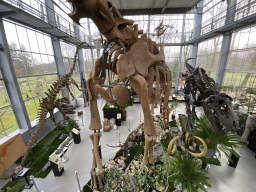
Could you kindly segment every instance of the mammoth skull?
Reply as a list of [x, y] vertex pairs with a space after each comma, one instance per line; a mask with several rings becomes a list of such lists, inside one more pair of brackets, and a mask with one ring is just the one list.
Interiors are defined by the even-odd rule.
[[[181, 137], [183, 133], [182, 133], [178, 127], [172, 127], [170, 130], [169, 135], [173, 138], [177, 136], [180, 136]], [[181, 145], [181, 139], [179, 138], [176, 140], [175, 140], [174, 144], [178, 147], [182, 146]]]
[[233, 131], [233, 132], [237, 131], [238, 127], [238, 121], [236, 116], [233, 111], [232, 104], [232, 98], [224, 93], [220, 93], [220, 94], [211, 95], [204, 101], [203, 106], [204, 109], [207, 117], [211, 123], [215, 131], [220, 134], [225, 134], [226, 131]]

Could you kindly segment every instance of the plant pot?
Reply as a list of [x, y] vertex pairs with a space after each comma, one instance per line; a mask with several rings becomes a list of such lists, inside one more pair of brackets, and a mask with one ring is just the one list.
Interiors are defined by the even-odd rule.
[[[206, 153], [205, 157], [214, 157], [216, 153], [216, 149], [207, 149], [207, 153]], [[203, 145], [200, 145], [199, 148], [200, 151], [203, 151]]]
[[104, 118], [111, 119], [111, 118], [115, 118], [116, 119], [118, 111], [103, 111]]

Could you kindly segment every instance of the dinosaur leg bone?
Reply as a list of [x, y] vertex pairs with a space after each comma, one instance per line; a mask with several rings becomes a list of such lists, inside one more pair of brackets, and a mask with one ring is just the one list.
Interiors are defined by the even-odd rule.
[[95, 187], [94, 186], [94, 174], [92, 173], [96, 173], [95, 172], [93, 168], [90, 172], [91, 176], [91, 188]]
[[157, 137], [156, 136], [152, 136], [152, 141], [150, 142], [149, 149], [149, 164], [153, 164], [154, 163], [153, 148], [154, 144], [157, 139]]
[[102, 169], [100, 170], [98, 170], [96, 174], [99, 184], [99, 189], [100, 191], [103, 187], [103, 176], [104, 174]]
[[96, 132], [98, 133], [94, 133], [90, 135], [90, 139], [92, 140], [93, 148], [93, 152], [95, 163], [96, 161], [96, 166], [98, 169], [102, 169], [102, 164], [101, 162], [99, 153], [98, 148], [101, 135], [100, 132]]
[[96, 190], [97, 188], [96, 174], [94, 170], [92, 173], [92, 179], [90, 180], [93, 180], [93, 189]]
[[113, 98], [109, 95], [108, 94], [106, 90], [99, 85], [96, 85], [95, 87], [97, 92], [99, 92], [103, 98], [107, 101], [112, 104], [114, 104], [114, 102]]
[[87, 82], [88, 84], [89, 100], [90, 104], [91, 118], [89, 129], [92, 130], [100, 130], [101, 128], [101, 122], [97, 105], [97, 89], [95, 87], [95, 83], [94, 83], [92, 78], [89, 78]]
[[156, 130], [154, 126], [153, 119], [151, 114], [150, 109], [148, 98], [148, 94], [147, 85], [146, 81], [144, 77], [138, 74], [134, 76], [132, 76], [130, 77], [130, 81], [131, 85], [134, 89], [138, 95], [139, 98], [143, 109], [144, 117], [144, 132], [150, 136], [156, 136]]
[[150, 145], [150, 143], [151, 143], [153, 138], [148, 136], [149, 135], [145, 134], [145, 146], [144, 153], [143, 162], [144, 164], [148, 164], [149, 162], [148, 153]]

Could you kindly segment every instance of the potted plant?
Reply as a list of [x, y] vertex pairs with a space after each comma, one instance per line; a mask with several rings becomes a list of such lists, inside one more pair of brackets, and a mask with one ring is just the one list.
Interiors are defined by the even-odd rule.
[[106, 102], [106, 103], [102, 110], [103, 110], [103, 112], [104, 118], [111, 119], [111, 118], [115, 118], [116, 120], [116, 124], [117, 126], [121, 126], [121, 114], [119, 118], [119, 113], [121, 113], [120, 110], [119, 106], [116, 102], [114, 105], [109, 104], [111, 103]]
[[210, 178], [207, 176], [208, 172], [207, 170], [202, 169], [202, 160], [199, 159], [190, 155], [189, 153], [181, 151], [182, 152], [178, 151], [177, 152], [174, 157], [169, 157], [168, 160], [169, 165], [168, 166], [168, 173], [169, 177], [168, 178], [169, 182], [173, 182], [175, 187], [177, 187], [181, 185], [182, 191], [186, 190], [190, 192], [194, 192], [198, 191], [199, 188], [204, 191], [207, 191], [204, 186], [211, 187], [211, 185], [207, 182]]
[[[202, 116], [198, 121], [195, 127], [192, 131], [192, 135], [195, 135], [201, 138], [206, 142], [208, 150], [216, 151], [218, 156], [221, 156], [221, 151], [225, 154], [228, 159], [232, 161], [230, 157], [232, 153], [233, 154], [237, 157], [241, 157], [240, 156], [234, 149], [238, 149], [239, 145], [242, 145], [241, 139], [234, 133], [230, 132], [228, 132], [224, 135], [219, 134], [213, 130], [211, 123], [209, 121], [206, 116]], [[214, 154], [209, 154], [210, 153], [209, 151], [208, 155], [211, 156]]]

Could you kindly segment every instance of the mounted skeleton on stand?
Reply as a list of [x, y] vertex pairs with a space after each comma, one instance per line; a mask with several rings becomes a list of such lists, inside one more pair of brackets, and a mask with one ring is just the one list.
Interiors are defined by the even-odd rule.
[[[193, 117], [197, 118], [195, 111], [195, 107], [199, 107], [199, 106], [203, 107], [205, 114], [210, 122], [214, 130], [219, 134], [224, 134], [228, 131], [237, 131], [238, 127], [238, 123], [237, 118], [233, 111], [232, 104], [232, 98], [224, 93], [219, 93], [218, 87], [214, 80], [208, 76], [203, 68], [194, 68], [186, 62], [186, 66], [189, 71], [190, 75], [186, 79], [184, 91], [185, 95], [186, 107], [188, 118], [186, 127], [192, 130], [193, 126], [191, 121]], [[192, 110], [190, 109], [192, 105]]]
[[[97, 94], [99, 93], [110, 103], [114, 104], [113, 94], [116, 99], [116, 102], [123, 107], [128, 101], [129, 97], [128, 89], [124, 86], [129, 82], [139, 96], [144, 115], [144, 124], [145, 146], [143, 162], [153, 164], [154, 160], [153, 153], [153, 146], [156, 140], [156, 132], [150, 110], [149, 103], [157, 105], [161, 102], [161, 95], [164, 95], [163, 110], [164, 121], [167, 125], [169, 121], [169, 112], [168, 101], [171, 88], [171, 76], [170, 71], [165, 62], [163, 47], [159, 50], [155, 42], [148, 38], [146, 33], [139, 38], [138, 36], [144, 32], [138, 30], [138, 26], [133, 24], [133, 20], [124, 19], [121, 15], [111, 3], [105, 0], [68, 0], [74, 5], [74, 12], [69, 15], [75, 22], [79, 23], [79, 18], [88, 17], [92, 19], [100, 31], [108, 41], [105, 45], [102, 57], [97, 60], [93, 69], [87, 82], [88, 87], [91, 116], [91, 120], [89, 129], [95, 131], [90, 137], [93, 144], [93, 163], [91, 173], [91, 182], [94, 189], [98, 189], [96, 178], [98, 179], [100, 190], [103, 186], [103, 174], [102, 163], [98, 151], [98, 147], [101, 135], [100, 130], [102, 127], [97, 105]], [[103, 87], [106, 75], [107, 68], [110, 87], [114, 87], [108, 92], [113, 93], [109, 94]], [[112, 80], [117, 74], [119, 82], [114, 86]], [[154, 80], [156, 83], [156, 88], [153, 92], [153, 86]], [[106, 51], [110, 45], [109, 51]]]

